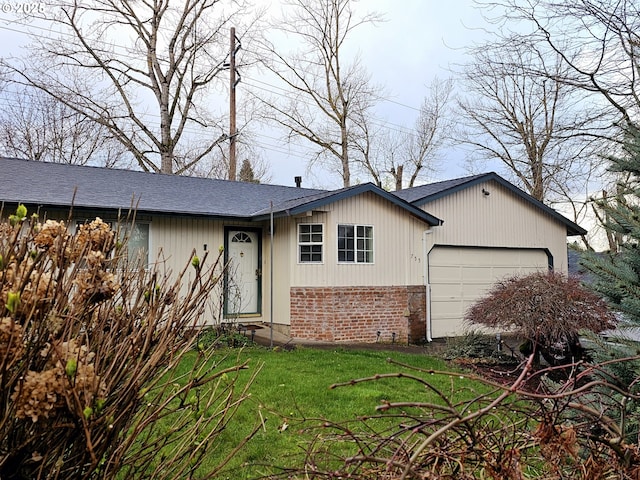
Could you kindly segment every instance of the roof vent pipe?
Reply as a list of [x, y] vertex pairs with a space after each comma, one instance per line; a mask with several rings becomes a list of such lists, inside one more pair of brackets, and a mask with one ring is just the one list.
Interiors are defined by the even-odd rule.
[[302, 181], [302, 177], [300, 176], [295, 176], [294, 179], [295, 183], [297, 188], [300, 188], [301, 186]]

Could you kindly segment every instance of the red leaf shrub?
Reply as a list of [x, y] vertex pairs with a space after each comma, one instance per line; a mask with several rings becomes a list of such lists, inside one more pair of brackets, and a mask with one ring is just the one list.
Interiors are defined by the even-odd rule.
[[465, 320], [472, 324], [513, 332], [530, 341], [534, 350], [538, 347], [543, 355], [559, 345], [563, 345], [572, 350], [577, 347], [578, 335], [581, 330], [588, 330], [597, 333], [614, 327], [617, 320], [602, 298], [583, 287], [578, 279], [551, 271], [534, 273], [526, 276], [514, 276], [496, 283], [486, 296], [471, 307], [466, 313]]

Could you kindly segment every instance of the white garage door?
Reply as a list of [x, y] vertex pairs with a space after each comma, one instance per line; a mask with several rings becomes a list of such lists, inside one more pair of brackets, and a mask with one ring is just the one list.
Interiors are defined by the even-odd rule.
[[545, 251], [536, 249], [516, 249], [453, 247], [436, 246], [429, 254], [429, 280], [431, 287], [431, 302], [432, 338], [458, 335], [465, 329], [462, 321], [466, 310], [478, 299], [485, 294], [496, 281], [511, 276], [547, 270], [549, 261]]

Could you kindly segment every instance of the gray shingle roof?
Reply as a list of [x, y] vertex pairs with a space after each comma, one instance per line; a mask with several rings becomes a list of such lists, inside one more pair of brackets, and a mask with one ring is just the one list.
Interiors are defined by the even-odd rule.
[[277, 204], [324, 192], [321, 190], [259, 184], [150, 173], [135, 171], [39, 162], [10, 158], [0, 158], [0, 175], [3, 181], [0, 187], [0, 200], [7, 202], [19, 202], [36, 205], [69, 206], [73, 200], [75, 207], [109, 209], [129, 209], [133, 200], [138, 203], [138, 212], [181, 214], [246, 218], [263, 209], [268, 209], [271, 203]]
[[[328, 204], [353, 196], [365, 193], [370, 192], [383, 198], [395, 205], [405, 210], [410, 214], [424, 221], [428, 224], [433, 226], [442, 224], [443, 221], [414, 205], [401, 199], [395, 195], [380, 188], [371, 183], [367, 183], [332, 191], [326, 191], [305, 197], [301, 199], [290, 200], [279, 205], [274, 205], [274, 210], [282, 212], [288, 215], [293, 215], [315, 209], [319, 209]], [[270, 209], [255, 213], [255, 220], [265, 219], [270, 213]]]
[[334, 191], [228, 181], [222, 180], [159, 174], [127, 170], [48, 163], [12, 158], [0, 158], [0, 175], [3, 181], [0, 185], [0, 201], [38, 206], [68, 207], [73, 203], [75, 208], [127, 210], [134, 205], [139, 213], [191, 215], [259, 221], [268, 218], [272, 210], [277, 217], [305, 212], [342, 199], [367, 192], [372, 192], [399, 206], [412, 215], [431, 225], [441, 224], [440, 220], [405, 201], [371, 184], [365, 184]]
[[64, 207], [72, 204], [77, 208], [128, 210], [134, 201], [139, 213], [179, 214], [264, 221], [273, 211], [276, 216], [298, 214], [355, 195], [370, 192], [382, 197], [431, 225], [438, 225], [443, 221], [418, 208], [436, 199], [485, 181], [494, 180], [566, 225], [568, 236], [586, 233], [584, 229], [535, 199], [494, 173], [490, 173], [449, 180], [389, 193], [369, 183], [333, 191], [180, 176], [158, 174], [127, 170], [48, 163], [12, 158], [0, 158], [0, 201], [5, 202]]
[[525, 201], [529, 202], [566, 226], [568, 236], [587, 234], [586, 230], [548, 206], [539, 201], [506, 180], [494, 172], [482, 174], [459, 178], [411, 188], [395, 192], [397, 196], [417, 206], [423, 206], [435, 200], [452, 194], [456, 192], [487, 181], [495, 181]]
[[466, 187], [472, 184], [476, 180], [485, 178], [486, 174], [464, 177], [442, 181], [393, 192], [399, 197], [409, 202], [414, 204], [427, 199], [431, 201], [443, 194], [448, 194], [452, 193], [461, 187]]

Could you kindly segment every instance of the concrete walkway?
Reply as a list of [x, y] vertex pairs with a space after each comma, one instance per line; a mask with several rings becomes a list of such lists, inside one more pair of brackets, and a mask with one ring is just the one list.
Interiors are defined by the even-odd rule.
[[253, 332], [253, 336], [247, 331], [247, 336], [252, 337], [257, 344], [265, 346], [277, 346], [282, 347], [290, 345], [293, 347], [294, 343], [292, 338], [275, 330], [273, 330], [267, 325], [253, 325], [257, 327]]
[[357, 343], [353, 344], [349, 343], [322, 342], [309, 340], [294, 339], [286, 335], [276, 331], [271, 332], [269, 325], [257, 324], [246, 324], [247, 328], [244, 334], [253, 339], [256, 344], [269, 347], [279, 347], [285, 349], [293, 349], [299, 346], [303, 346], [312, 348], [331, 349], [352, 349], [375, 350], [400, 351], [410, 353], [434, 354], [442, 350], [445, 345], [444, 342], [432, 342], [427, 345], [410, 345], [398, 343]]

